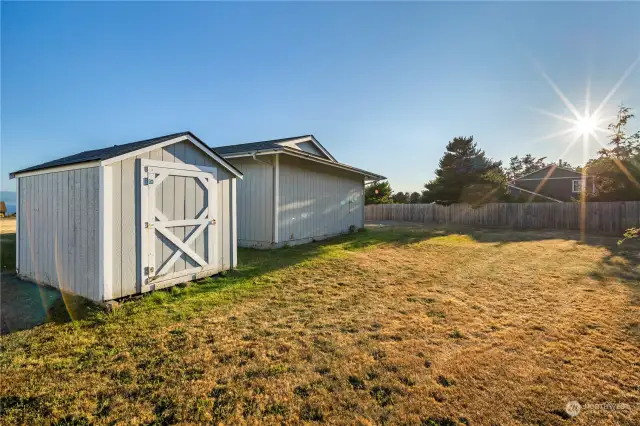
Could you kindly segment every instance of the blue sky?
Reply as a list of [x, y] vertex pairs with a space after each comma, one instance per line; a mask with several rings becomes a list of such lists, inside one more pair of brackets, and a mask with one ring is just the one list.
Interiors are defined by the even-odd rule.
[[[448, 140], [458, 135], [472, 135], [490, 157], [507, 161], [511, 155], [529, 153], [555, 160], [566, 150], [567, 137], [536, 142], [541, 137], [564, 128], [568, 125], [530, 109], [537, 108], [568, 116], [568, 110], [541, 75], [537, 62], [576, 105], [584, 105], [586, 80], [590, 77], [593, 102], [601, 100], [640, 54], [640, 4], [628, 3], [235, 3], [2, 3], [1, 38], [1, 144], [2, 189], [15, 189], [8, 172], [72, 153], [189, 129], [213, 146], [313, 133], [338, 160], [388, 176], [394, 190], [421, 190], [424, 182], [431, 178]], [[633, 70], [610, 101], [608, 111], [621, 102], [640, 109], [640, 65]], [[582, 148], [577, 146], [562, 157], [575, 164], [582, 163]], [[598, 148], [593, 144], [587, 154], [594, 155]]]

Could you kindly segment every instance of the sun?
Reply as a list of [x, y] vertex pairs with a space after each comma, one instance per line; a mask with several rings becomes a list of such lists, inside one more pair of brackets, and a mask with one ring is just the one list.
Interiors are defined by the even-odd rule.
[[575, 120], [574, 129], [576, 132], [583, 136], [590, 135], [594, 135], [597, 129], [599, 131], [599, 125], [601, 120], [594, 114], [579, 117]]
[[547, 82], [571, 114], [567, 116], [554, 113], [543, 109], [531, 108], [532, 110], [563, 121], [569, 125], [562, 130], [543, 136], [535, 141], [539, 141], [569, 136], [564, 142], [566, 146], [564, 152], [560, 155], [561, 159], [581, 138], [583, 146], [583, 160], [586, 164], [588, 155], [589, 143], [592, 140], [605, 149], [607, 144], [600, 140], [599, 134], [607, 133], [608, 129], [600, 126], [616, 117], [607, 117], [604, 113], [606, 105], [633, 70], [640, 62], [640, 55], [631, 64], [596, 108], [591, 107], [591, 81], [587, 80], [584, 109], [580, 111], [567, 97], [556, 84], [539, 65], [537, 67], [542, 76]]

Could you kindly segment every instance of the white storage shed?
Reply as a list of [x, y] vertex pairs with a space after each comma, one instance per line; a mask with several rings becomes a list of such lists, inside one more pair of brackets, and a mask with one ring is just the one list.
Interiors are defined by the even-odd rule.
[[364, 227], [364, 193], [365, 183], [385, 179], [384, 176], [338, 162], [312, 135], [218, 147], [213, 149], [242, 172], [245, 177], [238, 184], [238, 245], [245, 247], [265, 248], [299, 244], [322, 239], [347, 232], [351, 229]]
[[48, 285], [100, 302], [137, 294], [210, 275], [235, 267], [237, 262], [236, 180], [243, 174], [190, 132], [183, 132], [156, 138], [84, 152], [11, 173], [10, 177], [17, 180], [17, 207], [16, 267], [18, 276], [26, 280]]

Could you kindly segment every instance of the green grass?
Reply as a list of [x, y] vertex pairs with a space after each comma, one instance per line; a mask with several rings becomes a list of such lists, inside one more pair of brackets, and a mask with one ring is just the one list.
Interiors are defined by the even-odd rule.
[[[632, 249], [615, 246], [615, 239], [588, 239], [583, 244], [575, 234], [489, 230], [442, 230], [413, 227], [377, 228], [322, 242], [276, 250], [239, 250], [239, 269], [186, 286], [178, 286], [125, 302], [113, 313], [93, 310], [70, 315], [78, 321], [48, 324], [0, 337], [0, 424], [128, 424], [297, 423], [301, 422], [419, 424], [558, 423], [567, 400], [601, 403], [603, 386], [622, 403], [640, 403], [640, 391], [626, 385], [640, 380], [636, 362], [640, 355], [640, 302], [637, 265]], [[631, 423], [632, 412], [591, 412], [576, 420], [591, 423]]]

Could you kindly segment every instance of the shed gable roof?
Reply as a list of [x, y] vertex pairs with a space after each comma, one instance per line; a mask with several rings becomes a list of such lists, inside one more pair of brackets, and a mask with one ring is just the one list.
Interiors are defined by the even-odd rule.
[[10, 179], [19, 174], [40, 170], [96, 161], [105, 161], [130, 154], [136, 153], [141, 150], [148, 148], [177, 139], [176, 142], [187, 139], [196, 142], [197, 146], [238, 177], [242, 177], [242, 173], [215, 152], [190, 131], [186, 131], [158, 137], [94, 150], [90, 150], [64, 157], [20, 170], [10, 173]]

